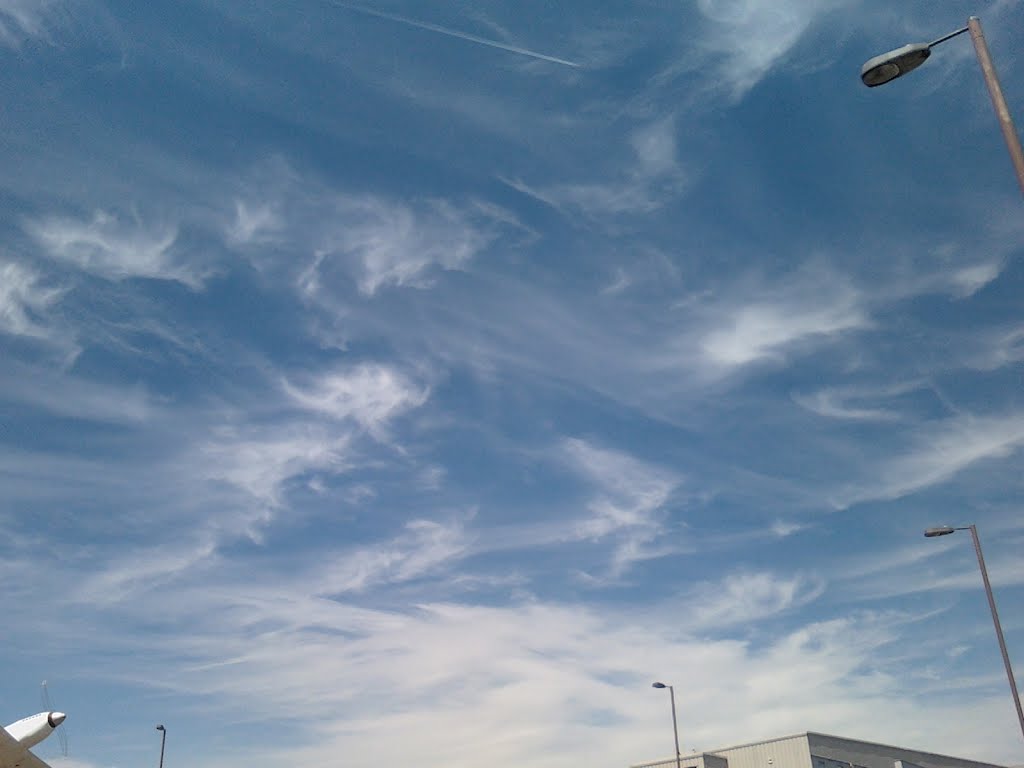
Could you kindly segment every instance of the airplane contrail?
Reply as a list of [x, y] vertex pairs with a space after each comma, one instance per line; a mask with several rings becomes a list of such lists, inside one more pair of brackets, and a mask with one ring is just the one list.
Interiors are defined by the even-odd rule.
[[398, 15], [336, 0], [331, 0], [331, 4], [340, 7], [372, 16], [393, 21], [417, 28], [435, 32], [460, 39], [554, 63], [575, 68], [580, 67], [578, 63], [495, 41], [433, 24], [412, 19]]

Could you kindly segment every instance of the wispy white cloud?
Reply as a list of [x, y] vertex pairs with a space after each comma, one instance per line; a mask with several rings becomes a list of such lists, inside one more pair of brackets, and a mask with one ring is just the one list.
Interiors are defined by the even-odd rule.
[[[388, 429], [394, 420], [426, 403], [430, 389], [417, 384], [394, 366], [364, 363], [347, 368], [337, 368], [324, 373], [296, 374], [282, 382], [286, 399], [264, 403], [271, 415], [265, 421], [223, 416], [185, 458], [182, 471], [192, 472], [210, 482], [224, 484], [243, 493], [239, 514], [227, 533], [257, 536], [258, 527], [287, 505], [288, 490], [296, 483], [315, 492], [324, 492], [324, 478], [345, 474], [367, 460], [360, 440], [366, 435], [393, 448], [397, 446]], [[373, 498], [374, 490], [362, 484], [351, 490], [355, 499]]]
[[680, 172], [677, 150], [676, 134], [677, 130], [676, 122], [673, 117], [668, 117], [637, 127], [629, 137], [629, 143], [635, 155], [636, 165], [630, 174], [638, 179], [656, 179], [660, 177], [672, 177]]
[[971, 296], [1000, 276], [1004, 264], [994, 261], [990, 261], [962, 267], [952, 272], [949, 279], [957, 296], [962, 298]]
[[46, 38], [48, 34], [47, 19], [52, 12], [53, 7], [59, 4], [54, 0], [0, 0], [0, 43], [12, 47], [17, 47], [27, 38]]
[[960, 237], [935, 243], [908, 244], [905, 249], [925, 249], [925, 259], [897, 255], [894, 278], [881, 293], [893, 299], [933, 293], [947, 295], [958, 300], [968, 299], [1000, 277], [1012, 257], [1017, 238], [1006, 234], [1000, 225], [994, 222], [978, 229], [971, 239]]
[[762, 304], [737, 309], [725, 328], [719, 328], [709, 333], [702, 342], [703, 352], [708, 360], [725, 368], [731, 368], [778, 356], [786, 347], [814, 337], [828, 336], [863, 327], [868, 320], [856, 306], [806, 307], [794, 314], [790, 306]]
[[284, 224], [281, 214], [272, 203], [266, 202], [251, 204], [241, 200], [235, 200], [234, 218], [226, 226], [225, 230], [228, 241], [233, 245], [248, 245], [275, 241], [281, 234]]
[[[902, 731], [918, 732], [952, 717], [945, 703], [921, 692], [933, 684], [925, 678], [892, 674], [891, 657], [906, 655], [913, 616], [862, 612], [839, 619], [813, 621], [777, 631], [759, 643], [705, 637], [708, 624], [693, 627], [687, 619], [714, 597], [710, 591], [656, 610], [657, 622], [620, 604], [595, 607], [532, 600], [497, 606], [438, 601], [388, 610], [319, 598], [311, 593], [324, 583], [306, 571], [291, 577], [263, 573], [240, 584], [225, 579], [169, 585], [128, 607], [136, 618], [176, 627], [175, 638], [156, 636], [149, 646], [162, 663], [121, 661], [119, 671], [172, 690], [188, 690], [196, 704], [216, 710], [225, 724], [241, 720], [280, 722], [281, 714], [317, 700], [317, 717], [297, 720], [296, 727], [310, 735], [298, 752], [290, 745], [291, 758], [311, 765], [327, 761], [342, 748], [353, 766], [400, 758], [404, 746], [389, 737], [398, 729], [419, 744], [427, 766], [472, 765], [486, 745], [493, 762], [512, 765], [527, 760], [554, 768], [572, 757], [599, 755], [622, 766], [660, 753], [665, 700], [649, 691], [652, 679], [675, 681], [682, 715], [690, 721], [683, 748], [707, 749], [734, 742], [738, 731], [754, 739], [807, 729], [847, 733], [852, 720], [876, 739], [899, 742]], [[734, 610], [712, 612], [707, 618], [734, 622], [759, 611], [755, 597], [784, 612], [807, 594], [799, 578], [734, 578]], [[208, 757], [212, 765], [272, 765], [283, 759], [273, 745], [255, 743]], [[958, 706], [989, 711], [986, 693], [966, 687]], [[403, 559], [400, 545], [398, 558], [373, 571], [386, 579], [396, 577]], [[933, 734], [926, 743], [933, 749], [947, 749], [947, 744]], [[411, 530], [398, 538], [417, 542], [423, 532]], [[409, 575], [430, 571], [429, 562]]]
[[778, 538], [784, 538], [794, 534], [805, 529], [805, 525], [796, 522], [783, 520], [774, 520], [768, 529]]
[[301, 294], [311, 300], [341, 292], [346, 281], [353, 281], [364, 296], [372, 296], [385, 287], [430, 287], [439, 271], [460, 271], [488, 248], [505, 228], [523, 228], [514, 214], [495, 205], [475, 200], [459, 201], [434, 197], [409, 200], [370, 193], [357, 193], [329, 185], [312, 173], [300, 173], [282, 158], [273, 158], [254, 168], [241, 185], [245, 190], [232, 196], [229, 212], [221, 216], [222, 235], [227, 245], [244, 253], [259, 269], [276, 271], [288, 265], [276, 257], [283, 242], [301, 257], [292, 277]]
[[0, 371], [0, 393], [5, 399], [45, 410], [54, 415], [115, 424], [135, 424], [145, 422], [162, 413], [162, 404], [142, 386], [125, 386], [102, 384], [63, 372], [56, 372], [44, 367], [13, 364]]
[[587, 503], [589, 518], [575, 522], [575, 536], [585, 540], [597, 540], [611, 536], [618, 539], [612, 558], [610, 571], [613, 578], [620, 576], [637, 561], [664, 556], [674, 551], [672, 547], [653, 544], [665, 527], [668, 510], [664, 508], [683, 479], [674, 473], [638, 460], [621, 452], [600, 448], [580, 439], [569, 439], [563, 445], [564, 459], [593, 484], [594, 495]]
[[906, 384], [884, 387], [861, 387], [827, 388], [809, 393], [797, 393], [793, 395], [793, 400], [802, 407], [823, 417], [849, 421], [875, 421], [880, 422], [897, 421], [906, 417], [893, 403], [897, 398], [926, 386], [923, 382], [911, 382]]
[[749, 294], [718, 302], [710, 310], [713, 320], [710, 328], [702, 334], [699, 344], [702, 355], [708, 363], [725, 371], [764, 360], [782, 359], [789, 350], [799, 345], [825, 339], [870, 326], [870, 321], [861, 294], [840, 276], [823, 274], [819, 269], [807, 269], [773, 289], [762, 287]]
[[[952, 546], [938, 546], [932, 541], [886, 555], [873, 561], [865, 561], [863, 557], [854, 558], [848, 563], [837, 563], [834, 575], [836, 581], [845, 581], [843, 588], [860, 600], [869, 601], [927, 593], [948, 594], [977, 591], [981, 585], [980, 575], [969, 544], [962, 541], [963, 550], [959, 559], [953, 559]], [[998, 590], [1024, 585], [1024, 563], [1014, 556], [994, 556], [990, 550], [986, 558], [986, 565], [991, 581]]]
[[402, 533], [390, 541], [339, 553], [332, 558], [333, 562], [318, 570], [314, 578], [322, 595], [332, 596], [362, 591], [385, 584], [401, 583], [432, 573], [465, 555], [469, 550], [469, 539], [460, 520], [445, 524], [429, 520], [413, 520], [406, 523]]
[[976, 334], [967, 349], [967, 365], [984, 370], [992, 370], [1017, 363], [1024, 359], [1024, 326], [1007, 329], [994, 329], [983, 334]]
[[483, 220], [487, 217], [483, 211], [461, 208], [442, 200], [427, 201], [415, 207], [407, 204], [371, 196], [361, 197], [339, 196], [333, 204], [334, 222], [322, 235], [317, 247], [317, 266], [339, 257], [352, 260], [357, 267], [356, 277], [361, 293], [372, 295], [385, 285], [420, 287], [430, 284], [430, 268], [435, 267], [446, 270], [459, 270], [487, 246], [494, 236]]
[[870, 476], [876, 479], [837, 495], [836, 502], [841, 508], [863, 501], [899, 498], [948, 481], [969, 467], [979, 462], [1009, 457], [1024, 444], [1024, 413], [1010, 412], [999, 416], [978, 416], [962, 414], [924, 426], [916, 431], [912, 442], [904, 451], [888, 456], [876, 466], [870, 468]]
[[216, 553], [216, 542], [212, 537], [203, 535], [196, 539], [179, 543], [163, 542], [158, 546], [116, 555], [99, 571], [74, 583], [72, 591], [75, 601], [97, 607], [114, 604], [144, 595], [160, 585], [173, 581], [185, 572], [198, 573], [202, 567]]
[[398, 415], [424, 404], [430, 391], [418, 386], [394, 367], [375, 364], [361, 364], [350, 369], [335, 371], [312, 378], [305, 387], [285, 381], [284, 387], [289, 396], [302, 407], [337, 420], [352, 420], [378, 436], [387, 422]]
[[54, 332], [50, 324], [45, 321], [44, 314], [61, 296], [64, 291], [58, 287], [45, 285], [42, 276], [34, 270], [17, 262], [0, 260], [0, 332], [16, 335], [44, 339], [50, 338]]
[[216, 429], [212, 438], [199, 449], [199, 471], [207, 480], [222, 481], [243, 491], [259, 504], [254, 513], [257, 519], [264, 519], [268, 509], [280, 507], [284, 502], [284, 488], [287, 481], [314, 472], [341, 473], [350, 466], [349, 451], [350, 435], [311, 425], [280, 425], [265, 429], [241, 429], [225, 427]]
[[783, 578], [767, 572], [742, 572], [728, 575], [721, 581], [703, 584], [694, 590], [691, 620], [698, 627], [725, 627], [747, 622], [753, 622], [807, 604], [821, 595], [825, 588], [824, 581], [810, 576], [798, 575]]
[[30, 221], [27, 225], [28, 232], [43, 248], [46, 255], [56, 260], [70, 264], [88, 273], [111, 280], [121, 280], [131, 278], [145, 278], [178, 281], [195, 290], [200, 289], [207, 272], [203, 268], [188, 264], [176, 255], [173, 247], [178, 236], [177, 226], [173, 225], [147, 226], [136, 217], [129, 223], [112, 214], [100, 211], [87, 221], [69, 218], [51, 217]]
[[698, 47], [697, 57], [703, 59], [702, 66], [709, 66], [716, 70], [721, 86], [734, 98], [740, 98], [785, 58], [811, 26], [820, 16], [848, 4], [843, 0], [698, 0], [697, 7], [704, 20], [700, 35], [693, 35]]

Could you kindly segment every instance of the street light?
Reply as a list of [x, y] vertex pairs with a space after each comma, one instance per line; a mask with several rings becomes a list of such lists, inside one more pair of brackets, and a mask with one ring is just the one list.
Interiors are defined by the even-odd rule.
[[159, 768], [163, 768], [164, 752], [165, 743], [166, 739], [166, 727], [162, 724], [156, 725], [156, 730], [161, 731], [161, 748], [160, 757]]
[[933, 47], [965, 32], [970, 32], [998, 120], [1014, 166], [1019, 184], [1024, 193], [1024, 153], [1000, 86], [983, 33], [979, 17], [971, 16], [967, 26], [929, 43], [909, 44], [870, 59], [862, 66], [861, 79], [869, 87], [875, 87], [889, 82], [919, 67], [930, 55]]
[[679, 745], [677, 724], [676, 715], [676, 711], [674, 699], [674, 690], [673, 686], [665, 684], [661, 682], [654, 682], [652, 685], [653, 688], [662, 689], [667, 688], [670, 692], [674, 738], [676, 761], [676, 768], [680, 768], [681, 760]]
[[1023, 736], [1024, 734], [1024, 711], [1021, 704], [1004, 638], [979, 539], [975, 524], [963, 527], [942, 526], [929, 528], [924, 531], [924, 536], [929, 538], [948, 535], [961, 530], [970, 530], [992, 617], [1015, 707]]

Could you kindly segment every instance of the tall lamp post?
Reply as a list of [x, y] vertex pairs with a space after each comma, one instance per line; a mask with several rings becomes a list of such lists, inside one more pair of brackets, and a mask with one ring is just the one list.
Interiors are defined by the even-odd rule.
[[166, 727], [162, 724], [156, 725], [156, 730], [161, 731], [161, 748], [160, 755], [159, 768], [163, 768], [164, 752], [166, 737]]
[[971, 533], [995, 629], [1015, 707], [1023, 736], [1024, 734], [1024, 714], [1015, 681], [1001, 626], [976, 527], [972, 524], [964, 527], [943, 526], [928, 528], [923, 535], [928, 538], [948, 535], [961, 530], [969, 530]]
[[930, 56], [933, 47], [965, 32], [970, 32], [990, 96], [1023, 193], [1024, 191], [1024, 152], [1000, 86], [984, 36], [979, 18], [971, 16], [967, 26], [929, 43], [909, 44], [870, 59], [862, 66], [861, 79], [869, 87], [875, 87], [889, 82], [917, 68]]
[[673, 686], [665, 684], [661, 682], [653, 682], [652, 687], [659, 689], [668, 688], [670, 694], [672, 714], [676, 763], [676, 768], [680, 768], [681, 764], [681, 759], [679, 745], [676, 712], [674, 697], [674, 690]]

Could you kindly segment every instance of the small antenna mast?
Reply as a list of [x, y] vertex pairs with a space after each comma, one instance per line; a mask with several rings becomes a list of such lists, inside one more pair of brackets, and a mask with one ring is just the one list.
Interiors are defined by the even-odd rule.
[[[67, 757], [68, 753], [68, 746], [66, 726], [57, 728], [57, 736], [62, 756]], [[50, 698], [48, 690], [48, 684], [45, 679], [41, 684], [41, 694], [43, 707], [45, 711], [49, 712], [54, 711]]]

